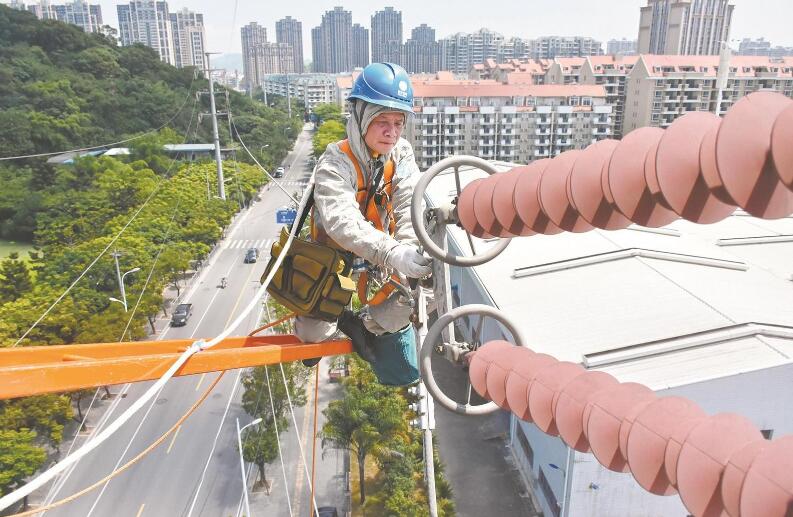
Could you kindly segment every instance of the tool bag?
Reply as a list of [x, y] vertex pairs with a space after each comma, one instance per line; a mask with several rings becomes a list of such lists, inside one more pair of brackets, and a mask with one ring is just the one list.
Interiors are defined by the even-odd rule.
[[[350, 276], [352, 258], [340, 250], [329, 246], [297, 237], [313, 204], [313, 190], [297, 224], [297, 233], [284, 259], [267, 289], [268, 293], [279, 303], [299, 315], [327, 321], [336, 321], [345, 307], [350, 303], [352, 295], [356, 289], [356, 285]], [[279, 240], [274, 243], [271, 249], [271, 257], [261, 281], [267, 277], [286, 243], [290, 233], [285, 227], [281, 232]]]

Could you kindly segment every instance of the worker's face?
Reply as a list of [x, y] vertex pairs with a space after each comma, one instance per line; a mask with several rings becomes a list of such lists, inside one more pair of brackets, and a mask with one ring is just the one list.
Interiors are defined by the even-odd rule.
[[405, 123], [405, 117], [403, 113], [397, 112], [387, 112], [379, 115], [370, 123], [364, 137], [365, 142], [369, 149], [380, 154], [387, 154], [394, 148], [402, 133]]

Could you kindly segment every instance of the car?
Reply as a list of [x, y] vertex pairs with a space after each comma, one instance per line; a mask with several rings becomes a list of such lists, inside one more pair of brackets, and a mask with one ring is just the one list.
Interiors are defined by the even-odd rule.
[[339, 517], [338, 511], [335, 507], [327, 506], [317, 508], [316, 517]]
[[171, 326], [184, 326], [189, 318], [192, 314], [192, 304], [188, 303], [184, 303], [177, 305], [172, 314], [171, 322]]
[[273, 176], [275, 178], [282, 178], [285, 172], [285, 168], [283, 166], [279, 166], [276, 170]]
[[258, 250], [255, 248], [250, 248], [246, 251], [244, 259], [244, 263], [256, 263], [258, 258]]

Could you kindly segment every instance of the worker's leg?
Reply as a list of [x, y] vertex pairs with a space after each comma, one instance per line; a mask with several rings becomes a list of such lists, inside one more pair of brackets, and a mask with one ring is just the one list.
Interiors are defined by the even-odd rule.
[[[295, 320], [295, 333], [300, 340], [307, 343], [318, 343], [328, 340], [333, 337], [337, 329], [336, 323], [303, 316], [297, 316]], [[317, 358], [305, 359], [302, 362], [306, 367], [313, 367], [322, 359], [318, 356]]]

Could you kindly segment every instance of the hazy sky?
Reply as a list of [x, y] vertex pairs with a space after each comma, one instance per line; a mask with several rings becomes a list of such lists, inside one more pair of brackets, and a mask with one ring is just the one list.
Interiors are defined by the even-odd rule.
[[[457, 32], [471, 32], [485, 26], [506, 36], [534, 37], [546, 35], [580, 35], [591, 36], [604, 42], [613, 38], [637, 38], [639, 10], [646, 0], [458, 0], [452, 3], [423, 0], [405, 0], [381, 3], [359, 0], [337, 0], [329, 1], [291, 0], [278, 2], [254, 0], [168, 0], [171, 11], [185, 7], [203, 13], [209, 49], [220, 52], [240, 52], [240, 27], [254, 20], [268, 29], [268, 40], [275, 41], [275, 21], [288, 15], [303, 22], [304, 59], [311, 60], [310, 30], [320, 24], [322, 13], [339, 5], [352, 12], [353, 22], [370, 27], [370, 15], [388, 5], [402, 12], [403, 36], [408, 38], [413, 27], [425, 23], [436, 29], [436, 37], [441, 38]], [[732, 0], [735, 10], [731, 38], [764, 37], [775, 45], [793, 46], [793, 0]], [[115, 6], [119, 1], [99, 0], [106, 23], [118, 27]]]

